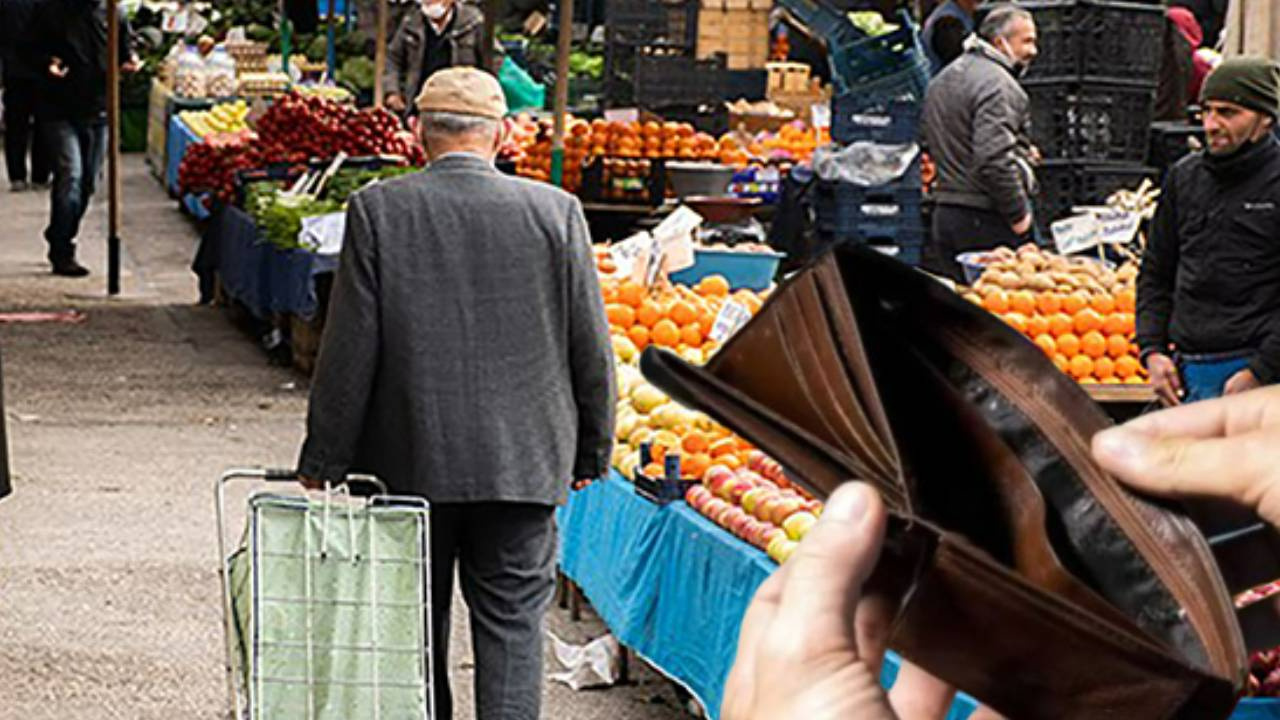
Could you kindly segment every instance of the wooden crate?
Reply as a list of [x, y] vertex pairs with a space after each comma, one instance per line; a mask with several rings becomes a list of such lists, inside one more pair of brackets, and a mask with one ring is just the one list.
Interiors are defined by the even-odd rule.
[[763, 68], [768, 60], [769, 52], [769, 10], [749, 8], [749, 3], [758, 0], [717, 0], [717, 4], [728, 3], [748, 3], [747, 6], [728, 8], [707, 5], [711, 0], [705, 0], [699, 14], [699, 27], [696, 53], [699, 58], [706, 58], [718, 53], [725, 54], [728, 70], [742, 70]]

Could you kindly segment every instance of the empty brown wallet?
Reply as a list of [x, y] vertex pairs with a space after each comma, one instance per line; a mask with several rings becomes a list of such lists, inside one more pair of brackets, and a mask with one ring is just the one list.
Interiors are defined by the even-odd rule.
[[[866, 591], [885, 595], [897, 609], [890, 648], [1010, 718], [1226, 718], [1247, 678], [1246, 647], [1230, 594], [1246, 587], [1227, 587], [1206, 537], [1178, 506], [1138, 497], [1102, 471], [1090, 455], [1090, 437], [1112, 423], [1087, 394], [1019, 333], [927, 276], [867, 248], [849, 247], [827, 252], [779, 286], [760, 311], [702, 368], [653, 347], [645, 351], [640, 367], [647, 378], [678, 401], [712, 416], [778, 460], [793, 478], [821, 499], [850, 478], [872, 483], [892, 514], [884, 551]], [[1261, 576], [1280, 577], [1280, 554], [1271, 551], [1238, 564]]]

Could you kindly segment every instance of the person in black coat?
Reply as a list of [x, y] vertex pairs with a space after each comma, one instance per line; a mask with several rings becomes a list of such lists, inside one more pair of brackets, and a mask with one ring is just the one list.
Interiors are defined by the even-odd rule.
[[[43, 72], [33, 58], [29, 34], [38, 0], [2, 0], [0, 4], [0, 62], [3, 66], [4, 146], [7, 171], [11, 189], [15, 192], [25, 190], [31, 185], [42, 186], [48, 183], [51, 172], [48, 154], [38, 140], [35, 118], [35, 103]], [[28, 153], [31, 161], [29, 174], [27, 162]]]
[[1172, 405], [1239, 393], [1280, 380], [1280, 145], [1273, 133], [1280, 111], [1280, 65], [1262, 58], [1233, 58], [1208, 75], [1201, 96], [1208, 147], [1177, 162], [1166, 177], [1138, 279], [1137, 300], [1137, 342], [1155, 390], [1165, 404]]

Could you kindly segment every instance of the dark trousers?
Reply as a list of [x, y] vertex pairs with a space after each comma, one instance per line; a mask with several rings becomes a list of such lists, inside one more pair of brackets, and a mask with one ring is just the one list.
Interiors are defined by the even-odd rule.
[[972, 251], [986, 250], [1001, 246], [1015, 247], [1030, 240], [1030, 236], [1020, 236], [1015, 233], [1006, 219], [994, 211], [982, 210], [960, 206], [939, 204], [934, 211], [932, 223], [932, 237], [923, 258], [925, 267], [930, 271], [960, 282], [964, 281], [963, 270], [955, 258], [959, 254]]
[[455, 564], [470, 617], [475, 667], [475, 717], [479, 720], [537, 720], [540, 716], [543, 670], [544, 616], [553, 596], [558, 539], [552, 506], [510, 503], [433, 504], [431, 516], [431, 557], [433, 657], [436, 712], [432, 720], [450, 720], [454, 714], [448, 666], [450, 617]]
[[44, 236], [49, 245], [49, 260], [55, 263], [73, 260], [75, 256], [75, 239], [95, 188], [95, 184], [103, 162], [107, 141], [107, 128], [105, 119], [100, 117], [81, 120], [46, 120], [41, 122], [41, 129], [45, 137], [45, 143], [52, 156], [54, 167], [50, 222]]
[[[41, 184], [48, 182], [51, 170], [46, 147], [38, 135], [35, 113], [37, 80], [7, 76], [4, 79], [4, 123], [5, 127], [4, 146], [8, 178], [11, 183], [29, 180]], [[28, 152], [31, 159], [29, 176], [27, 162]]]

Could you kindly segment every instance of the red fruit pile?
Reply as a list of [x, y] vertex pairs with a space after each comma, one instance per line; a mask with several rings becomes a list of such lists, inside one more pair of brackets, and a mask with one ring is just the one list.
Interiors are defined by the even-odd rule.
[[422, 165], [425, 161], [424, 153], [412, 134], [404, 130], [396, 117], [382, 108], [359, 110], [318, 97], [304, 97], [290, 93], [271, 106], [256, 124], [264, 156], [274, 162], [305, 162], [314, 158], [326, 159], [343, 152], [352, 157], [386, 154], [407, 157], [413, 165]]
[[228, 203], [233, 200], [235, 191], [235, 171], [252, 169], [261, 166], [260, 156], [252, 142], [252, 133], [247, 133], [236, 137], [211, 137], [203, 142], [190, 146], [187, 150], [179, 167], [178, 183], [182, 194], [210, 192], [223, 202]]
[[691, 487], [686, 494], [686, 501], [692, 508], [735, 535], [762, 550], [767, 550], [774, 537], [785, 533], [782, 527], [789, 517], [800, 512], [821, 513], [822, 504], [788, 481], [780, 465], [763, 453], [754, 451], [747, 467], [732, 470], [723, 465], [713, 465], [702, 478], [702, 484]]

